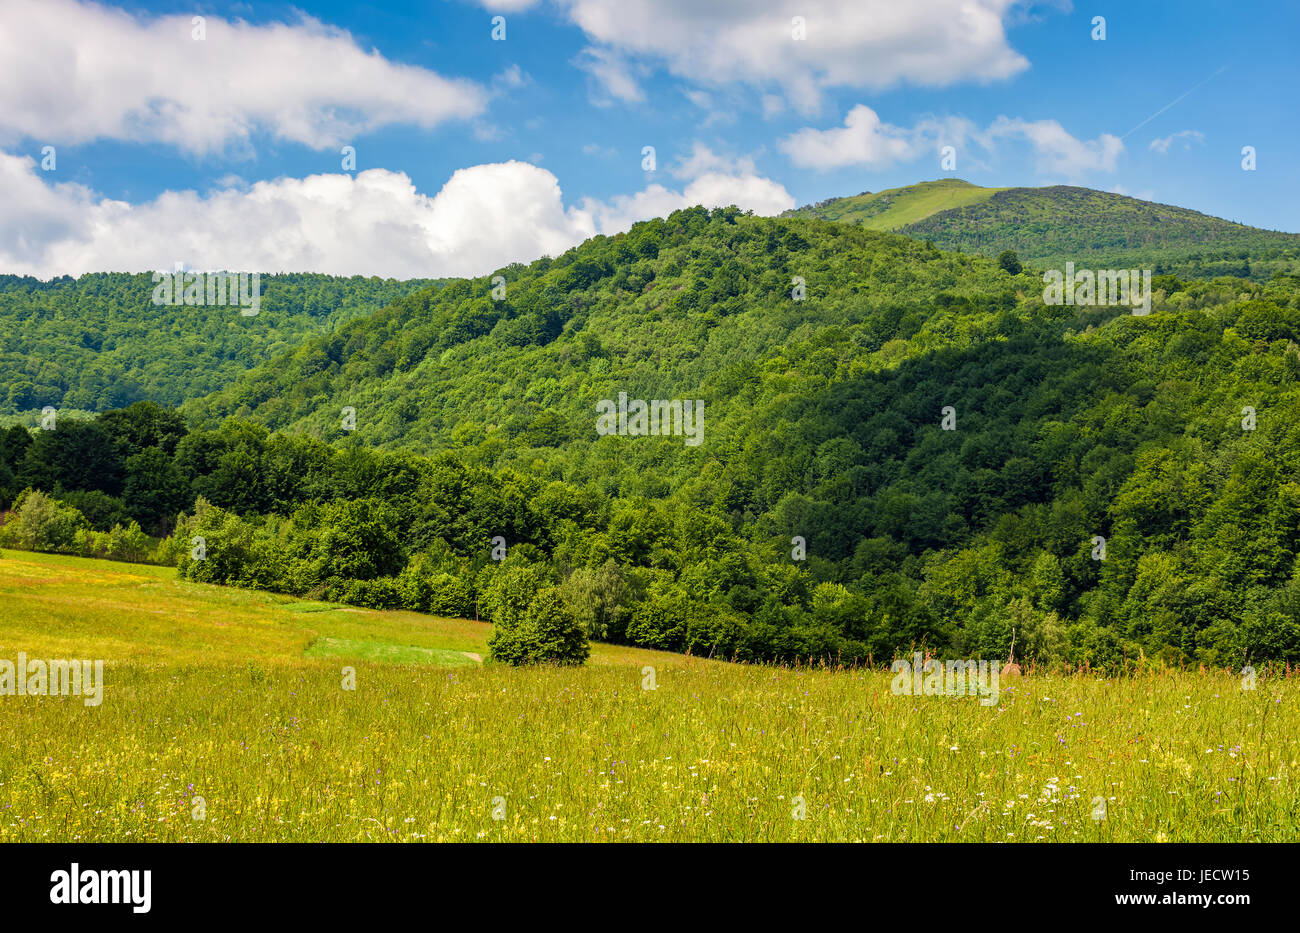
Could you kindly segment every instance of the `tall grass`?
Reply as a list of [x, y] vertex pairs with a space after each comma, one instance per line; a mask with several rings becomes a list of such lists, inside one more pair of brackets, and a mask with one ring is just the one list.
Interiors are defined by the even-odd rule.
[[[1261, 678], [1253, 691], [1228, 673], [1170, 672], [1119, 678], [1043, 675], [1004, 682], [996, 707], [966, 698], [894, 696], [887, 672], [755, 668], [601, 645], [583, 669], [421, 666], [302, 655], [316, 637], [475, 652], [488, 627], [398, 613], [306, 612], [267, 595], [176, 582], [161, 568], [127, 568], [98, 561], [11, 554], [0, 561], [0, 656], [102, 657], [109, 663], [103, 704], [87, 708], [78, 697], [0, 697], [0, 841], [414, 840], [929, 841], [1224, 841], [1296, 839], [1300, 832], [1296, 779], [1300, 724], [1293, 678]], [[344, 665], [356, 670], [356, 690], [342, 689]], [[654, 666], [655, 690], [643, 689], [643, 667]]]

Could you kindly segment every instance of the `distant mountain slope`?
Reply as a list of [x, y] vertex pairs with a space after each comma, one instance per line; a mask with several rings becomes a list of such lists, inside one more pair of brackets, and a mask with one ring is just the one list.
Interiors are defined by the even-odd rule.
[[874, 230], [894, 231], [940, 212], [977, 204], [986, 201], [995, 194], [1008, 189], [984, 188], [959, 179], [939, 179], [902, 188], [890, 189], [875, 193], [867, 192], [853, 196], [836, 198], [785, 212], [782, 216], [804, 216], [855, 224]]
[[790, 213], [896, 231], [945, 248], [994, 256], [1007, 248], [1016, 251], [1021, 260], [1038, 267], [1058, 267], [1068, 261], [1107, 268], [1145, 264], [1157, 272], [1202, 277], [1229, 275], [1265, 280], [1278, 272], [1300, 274], [1300, 234], [1267, 231], [1185, 209], [1086, 188], [1065, 186], [995, 189], [978, 187], [952, 179], [823, 202]]
[[100, 273], [44, 281], [28, 277], [0, 275], [0, 416], [52, 406], [59, 409], [100, 411], [148, 400], [170, 405], [214, 391], [247, 370], [349, 320], [369, 314], [418, 289], [435, 284], [435, 280], [402, 281], [314, 274], [261, 275], [259, 314], [242, 317], [238, 306], [155, 306], [152, 301], [154, 286], [151, 274]]

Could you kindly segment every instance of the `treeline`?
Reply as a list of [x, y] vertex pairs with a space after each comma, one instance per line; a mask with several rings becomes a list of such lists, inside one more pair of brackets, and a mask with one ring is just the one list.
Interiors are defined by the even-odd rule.
[[[773, 546], [757, 549], [717, 515], [679, 503], [608, 499], [596, 490], [519, 474], [467, 466], [448, 453], [434, 458], [382, 452], [358, 445], [329, 445], [307, 437], [274, 434], [250, 422], [229, 421], [217, 430], [185, 433], [174, 412], [142, 402], [87, 422], [63, 422], [22, 442], [19, 427], [5, 435], [7, 464], [17, 448], [18, 484], [35, 482], [55, 490], [54, 499], [25, 491], [0, 534], [0, 542], [45, 544], [45, 549], [77, 552], [71, 536], [41, 524], [48, 521], [75, 531], [82, 519], [70, 503], [91, 507], [97, 524], [152, 518], [163, 500], [147, 502], [124, 495], [147, 451], [158, 496], [200, 497], [157, 552], [160, 560], [175, 561], [186, 579], [264, 589], [382, 609], [401, 608], [465, 617], [491, 616], [493, 580], [518, 568], [531, 591], [550, 586], [590, 637], [749, 660], [822, 656], [857, 660], [892, 651], [894, 637], [869, 645], [840, 626], [849, 592], [831, 583], [819, 587]], [[97, 478], [126, 477], [97, 489]]]
[[19, 495], [8, 521], [0, 525], [0, 545], [28, 550], [134, 562], [158, 562], [159, 556], [151, 540], [134, 520], [116, 523], [107, 530], [95, 530], [78, 508], [29, 488]]

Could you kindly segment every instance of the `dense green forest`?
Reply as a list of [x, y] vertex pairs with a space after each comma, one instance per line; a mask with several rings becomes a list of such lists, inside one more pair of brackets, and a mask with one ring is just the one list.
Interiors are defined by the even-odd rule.
[[104, 273], [44, 280], [0, 274], [0, 415], [37, 411], [46, 406], [99, 412], [147, 399], [171, 406], [226, 385], [236, 375], [339, 324], [370, 313], [415, 290], [435, 284], [433, 280], [402, 281], [312, 274], [263, 275], [260, 280], [261, 301], [258, 315], [241, 316], [238, 306], [155, 306], [151, 301], [155, 287], [151, 274]]
[[[470, 615], [502, 572], [551, 583], [595, 637], [746, 659], [885, 659], [918, 645], [978, 657], [1017, 657], [1110, 667], [1140, 656], [1171, 663], [1300, 660], [1300, 390], [1300, 279], [1156, 278], [1153, 314], [1043, 305], [1041, 276], [899, 236], [805, 218], [769, 219], [698, 207], [585, 243], [559, 257], [506, 268], [503, 299], [487, 277], [421, 291], [305, 344], [176, 412], [145, 405], [4, 436], [0, 484], [19, 507], [4, 532], [13, 540], [72, 550], [79, 524], [105, 532], [134, 519], [148, 531], [176, 530], [161, 552], [192, 577], [371, 605]], [[597, 435], [597, 403], [618, 398], [704, 400], [704, 440]]]
[[887, 229], [930, 242], [943, 249], [995, 256], [1007, 248], [1016, 251], [1021, 260], [1040, 268], [1061, 268], [1066, 261], [1095, 268], [1127, 268], [1139, 264], [1159, 274], [1169, 273], [1187, 277], [1239, 276], [1265, 282], [1277, 273], [1300, 274], [1300, 235], [1262, 230], [1181, 208], [1086, 188], [1065, 186], [999, 189], [980, 188], [956, 179], [944, 179], [885, 192], [833, 199], [787, 212], [789, 216], [804, 216]]

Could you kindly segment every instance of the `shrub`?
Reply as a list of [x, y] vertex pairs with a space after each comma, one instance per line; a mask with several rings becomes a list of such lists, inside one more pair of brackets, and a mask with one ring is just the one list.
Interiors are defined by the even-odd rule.
[[471, 587], [458, 576], [437, 567], [427, 555], [422, 554], [416, 556], [396, 579], [401, 606], [409, 610], [463, 618], [470, 617], [473, 612], [473, 596]]
[[382, 503], [372, 499], [361, 499], [300, 508], [294, 515], [293, 550], [296, 557], [300, 552], [307, 576], [315, 585], [325, 584], [333, 578], [367, 580], [398, 574], [405, 565], [405, 558], [394, 530], [394, 525]]
[[544, 578], [540, 570], [529, 565], [521, 564], [512, 566], [507, 565], [491, 573], [480, 600], [480, 605], [486, 619], [499, 626], [514, 627], [522, 622], [532, 599], [544, 586]]
[[[244, 586], [258, 589], [285, 590], [287, 577], [282, 546], [277, 542], [257, 536], [260, 528], [232, 513], [204, 502], [192, 518], [181, 517], [177, 524], [178, 533], [186, 535], [172, 551], [182, 578], [203, 582]], [[202, 557], [195, 558], [195, 538], [202, 538]]]
[[115, 560], [135, 562], [142, 562], [147, 559], [150, 549], [149, 539], [136, 521], [131, 520], [125, 526], [116, 525], [107, 533], [106, 556]]
[[735, 656], [744, 636], [747, 619], [742, 615], [724, 607], [708, 606], [693, 615], [688, 621], [685, 636], [685, 648], [692, 654], [709, 657], [731, 658]]
[[514, 666], [543, 663], [574, 665], [583, 663], [590, 655], [590, 647], [581, 625], [568, 609], [555, 587], [549, 586], [532, 596], [521, 616], [507, 610], [500, 616], [508, 621], [498, 621], [488, 641], [491, 658]]
[[326, 597], [328, 601], [374, 609], [385, 610], [401, 608], [403, 604], [401, 592], [395, 578], [386, 577], [368, 580], [345, 580], [334, 578], [326, 588]]
[[473, 614], [473, 596], [470, 586], [458, 577], [441, 570], [429, 579], [429, 597], [427, 611], [433, 614], [462, 618], [467, 618]]

